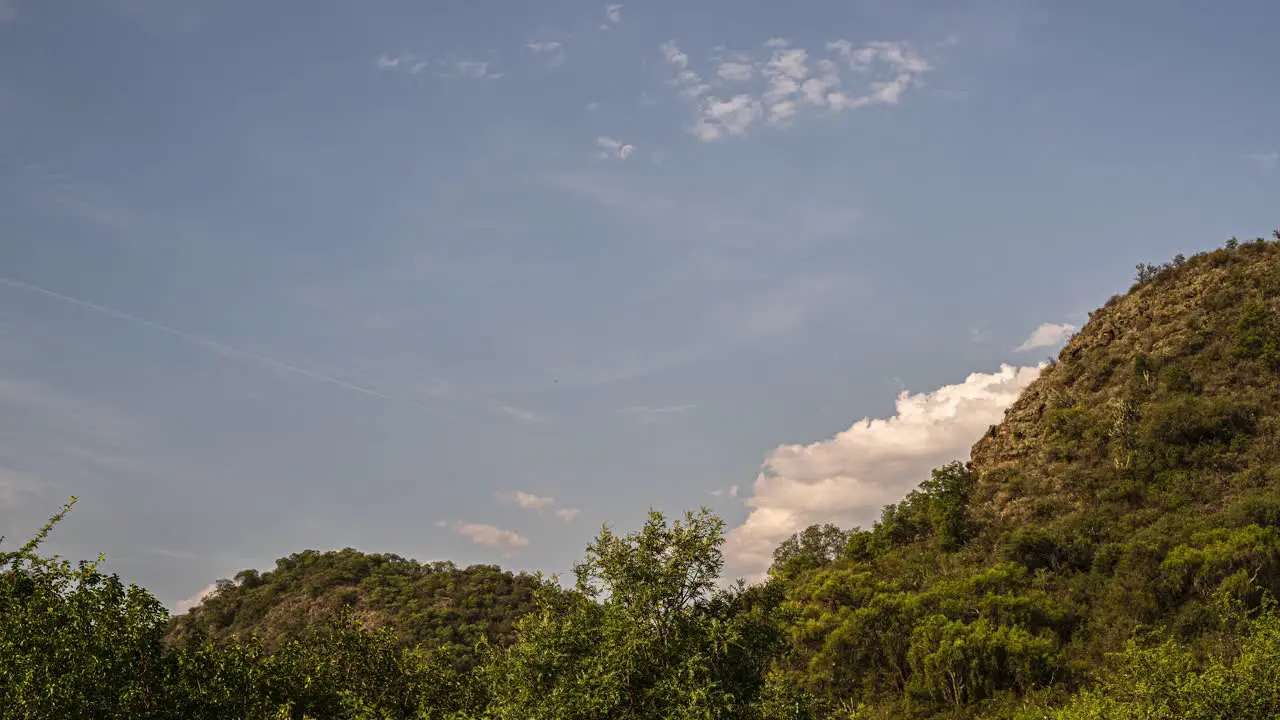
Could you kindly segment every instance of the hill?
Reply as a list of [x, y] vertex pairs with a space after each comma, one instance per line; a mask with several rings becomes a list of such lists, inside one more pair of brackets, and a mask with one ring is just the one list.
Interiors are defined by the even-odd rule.
[[[869, 529], [812, 526], [777, 547], [768, 583], [717, 589], [724, 523], [706, 510], [671, 523], [652, 510], [641, 531], [622, 536], [605, 527], [575, 569], [575, 587], [565, 589], [488, 566], [423, 565], [392, 555], [309, 551], [283, 558], [270, 573], [241, 572], [186, 616], [170, 620], [156, 599], [85, 562], [77, 566], [35, 551], [69, 504], [34, 539], [0, 558], [0, 719], [45, 717], [164, 718], [435, 718], [457, 720], [562, 720], [702, 718], [733, 720], [911, 720], [928, 718], [1265, 720], [1280, 716], [1280, 340], [1280, 245], [1259, 240], [1139, 269], [1136, 285], [1103, 305], [974, 447], [969, 460], [938, 468]], [[482, 634], [496, 641], [487, 651], [473, 646]]]
[[831, 526], [810, 528], [779, 547], [771, 574], [789, 586], [789, 599], [798, 612], [784, 669], [791, 682], [811, 690], [833, 706], [864, 704], [879, 717], [922, 716], [941, 711], [1002, 714], [1033, 696], [1051, 701], [1092, 682], [1095, 670], [1144, 627], [1165, 626], [1173, 639], [1203, 656], [1221, 640], [1222, 603], [1234, 601], [1256, 609], [1264, 592], [1280, 592], [1280, 245], [1259, 240], [1139, 269], [1136, 285], [1100, 308], [972, 450], [971, 462], [941, 468], [901, 503], [887, 508], [872, 529], [845, 532]]
[[512, 574], [490, 564], [460, 568], [447, 561], [425, 564], [391, 554], [367, 554], [349, 548], [339, 551], [303, 551], [278, 560], [274, 570], [263, 573], [247, 569], [217, 583], [215, 592], [185, 614], [174, 618], [167, 639], [172, 644], [181, 644], [198, 636], [224, 642], [236, 636], [255, 635], [270, 649], [303, 636], [309, 630], [334, 620], [343, 609], [349, 609], [354, 618], [370, 629], [390, 629], [403, 647], [424, 646], [449, 652], [464, 667], [473, 662], [473, 649], [483, 636], [496, 645], [510, 645], [517, 621], [532, 608], [538, 580], [529, 574]]

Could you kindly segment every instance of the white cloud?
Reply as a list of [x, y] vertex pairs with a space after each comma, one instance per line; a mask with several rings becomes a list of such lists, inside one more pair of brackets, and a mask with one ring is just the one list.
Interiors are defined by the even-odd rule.
[[737, 497], [739, 493], [739, 485], [731, 485], [729, 488], [728, 493], [730, 497]]
[[554, 504], [553, 498], [539, 496], [522, 491], [514, 491], [514, 492], [502, 494], [500, 498], [506, 501], [511, 502], [525, 509], [530, 509], [540, 512]]
[[548, 417], [530, 410], [503, 403], [497, 403], [495, 406], [498, 411], [518, 421], [529, 424], [543, 424], [551, 421]]
[[712, 141], [731, 136], [742, 136], [762, 116], [763, 110], [759, 101], [750, 94], [739, 94], [727, 100], [721, 100], [713, 96], [704, 99], [701, 103], [698, 118], [690, 130], [693, 135], [702, 141]]
[[17, 12], [15, 0], [0, 0], [0, 23], [5, 23], [13, 21], [17, 16]]
[[[376, 68], [383, 71], [417, 75], [430, 68], [441, 78], [460, 78], [484, 80], [499, 79], [505, 74], [496, 70], [496, 62], [489, 60], [480, 60], [450, 57], [425, 60], [409, 53], [395, 55], [383, 54], [375, 59]], [[537, 43], [529, 43], [531, 48]]]
[[504, 76], [504, 73], [496, 71], [493, 62], [470, 59], [447, 59], [439, 62], [442, 73], [446, 76], [453, 76], [474, 79], [498, 79]]
[[1272, 151], [1271, 152], [1255, 153], [1246, 154], [1247, 159], [1261, 169], [1266, 170], [1270, 170], [1275, 169], [1280, 162], [1280, 152]]
[[620, 4], [613, 4], [606, 7], [606, 15], [609, 21], [614, 24], [618, 24], [622, 22], [622, 11], [624, 6]]
[[376, 60], [377, 69], [389, 72], [400, 72], [415, 75], [419, 74], [429, 66], [427, 62], [419, 60], [412, 54], [394, 55], [382, 54]]
[[476, 544], [492, 548], [508, 554], [517, 549], [527, 547], [529, 543], [528, 539], [516, 532], [499, 528], [491, 525], [472, 523], [459, 523], [454, 527], [457, 533]]
[[[500, 494], [498, 499], [515, 504], [522, 508], [535, 511], [540, 514], [545, 510], [556, 506], [553, 497], [545, 497], [522, 491], [513, 492]], [[554, 516], [565, 522], [570, 522], [579, 515], [580, 509], [564, 507], [554, 510]]]
[[440, 528], [444, 528], [448, 526], [447, 520], [442, 519], [438, 519], [432, 523], [433, 527]]
[[186, 613], [198, 605], [205, 599], [215, 593], [217, 588], [215, 584], [210, 584], [194, 595], [176, 602], [173, 609], [176, 614], [181, 614]]
[[883, 505], [896, 502], [928, 476], [930, 470], [953, 460], [967, 458], [970, 448], [990, 425], [1001, 421], [1004, 411], [1039, 374], [1042, 367], [1016, 367], [1005, 365], [996, 373], [973, 373], [960, 383], [913, 395], [904, 391], [897, 398], [895, 415], [887, 419], [863, 419], [833, 438], [806, 445], [781, 445], [768, 455], [746, 504], [751, 510], [745, 522], [728, 533], [725, 555], [733, 567], [747, 573], [760, 573], [770, 565], [773, 548], [792, 534], [814, 523], [831, 522], [846, 526], [868, 526], [877, 519]]
[[553, 53], [562, 49], [562, 43], [555, 41], [531, 41], [526, 46], [532, 53], [539, 54]]
[[1068, 324], [1045, 323], [1037, 327], [1024, 342], [1017, 347], [1015, 351], [1022, 352], [1040, 348], [1051, 347], [1063, 342], [1076, 330], [1075, 326]]
[[754, 67], [749, 63], [745, 62], [727, 61], [720, 64], [717, 70], [717, 75], [724, 80], [731, 82], [745, 82], [750, 80], [754, 75]]
[[596, 144], [599, 149], [598, 156], [604, 159], [612, 159], [625, 160], [633, 154], [636, 149], [634, 145], [606, 136], [601, 136], [596, 139]]
[[[877, 105], [897, 105], [909, 89], [919, 84], [921, 77], [933, 67], [907, 43], [876, 41], [858, 47], [848, 40], [836, 40], [825, 45], [826, 57], [815, 57], [809, 50], [791, 45], [780, 37], [764, 42], [769, 56], [755, 61], [749, 55], [734, 53], [717, 64], [715, 77], [726, 83], [749, 83], [758, 76], [761, 84], [752, 92], [738, 92], [727, 100], [710, 94], [711, 88], [691, 66], [689, 57], [671, 40], [659, 46], [664, 57], [677, 73], [670, 82], [684, 99], [696, 101], [694, 122], [689, 130], [696, 137], [706, 142], [743, 135], [761, 119], [773, 127], [786, 127], [807, 111], [835, 113]], [[866, 89], [861, 92], [843, 89], [853, 78]]]
[[696, 98], [710, 90], [710, 86], [703, 81], [700, 75], [689, 68], [689, 60], [688, 55], [681, 51], [674, 41], [666, 41], [659, 46], [664, 57], [677, 71], [676, 77], [671, 80], [671, 84], [679, 88], [679, 93], [682, 97], [691, 98]]
[[562, 42], [551, 40], [543, 40], [541, 41], [532, 41], [526, 44], [526, 48], [536, 56], [541, 57], [549, 68], [556, 68], [562, 65], [567, 57]]

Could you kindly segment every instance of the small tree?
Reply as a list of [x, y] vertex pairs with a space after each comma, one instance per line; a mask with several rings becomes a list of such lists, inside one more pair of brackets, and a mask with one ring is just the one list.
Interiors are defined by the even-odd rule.
[[819, 568], [839, 558], [843, 552], [850, 535], [833, 524], [815, 525], [793, 535], [778, 546], [773, 553], [773, 563], [769, 570], [769, 576], [781, 579], [792, 579], [808, 571]]
[[575, 567], [576, 586], [568, 592], [549, 586], [539, 592], [538, 609], [520, 622], [520, 640], [494, 664], [489, 682], [493, 693], [492, 715], [502, 719], [559, 720], [619, 718], [748, 718], [763, 686], [770, 660], [782, 642], [779, 587], [714, 589], [722, 565], [723, 521], [705, 509], [668, 525], [661, 514], [652, 510], [642, 531], [619, 537], [606, 526], [588, 550], [587, 560]]

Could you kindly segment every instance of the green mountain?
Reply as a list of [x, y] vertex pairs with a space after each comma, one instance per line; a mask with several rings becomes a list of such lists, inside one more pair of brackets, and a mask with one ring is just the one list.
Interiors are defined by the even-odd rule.
[[333, 621], [345, 608], [368, 629], [390, 629], [404, 647], [422, 646], [447, 651], [466, 667], [473, 661], [473, 651], [482, 636], [496, 645], [510, 645], [517, 621], [533, 607], [533, 593], [540, 583], [533, 575], [508, 573], [493, 565], [475, 565], [462, 569], [448, 562], [424, 564], [392, 554], [366, 554], [350, 548], [339, 551], [320, 552], [309, 550], [277, 560], [275, 569], [261, 574], [254, 570], [243, 570], [232, 579], [218, 581], [215, 591], [189, 612], [174, 618], [167, 638], [172, 645], [198, 638], [224, 642], [236, 636], [255, 635], [270, 649], [301, 637], [310, 629]]
[[1048, 701], [1090, 684], [1109, 658], [1145, 627], [1165, 627], [1169, 637], [1200, 658], [1221, 643], [1224, 602], [1255, 609], [1266, 592], [1280, 592], [1280, 245], [1259, 240], [1156, 266], [1139, 266], [1138, 281], [1128, 294], [1108, 300], [973, 449], [971, 462], [942, 468], [868, 530], [808, 529], [779, 548], [771, 574], [788, 585], [788, 597], [798, 611], [784, 668], [790, 682], [813, 691], [833, 706], [864, 704], [874, 716], [903, 717], [982, 710], [1001, 715], [1035, 697]]

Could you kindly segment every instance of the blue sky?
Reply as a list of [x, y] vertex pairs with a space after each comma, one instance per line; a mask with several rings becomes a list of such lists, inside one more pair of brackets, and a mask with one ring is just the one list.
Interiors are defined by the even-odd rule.
[[776, 541], [813, 520], [863, 524], [943, 461], [962, 455], [1086, 313], [1129, 285], [1135, 265], [1271, 232], [1280, 186], [1275, 3], [953, 1], [544, 3], [388, 1], [0, 0], [0, 533], [22, 538], [72, 493], [82, 500], [51, 546], [72, 557], [107, 553], [110, 568], [149, 587], [173, 607], [217, 579], [304, 548], [355, 548], [564, 572], [603, 522], [634, 528], [650, 505], [673, 513], [708, 503], [729, 521], [732, 572], [758, 573]]

